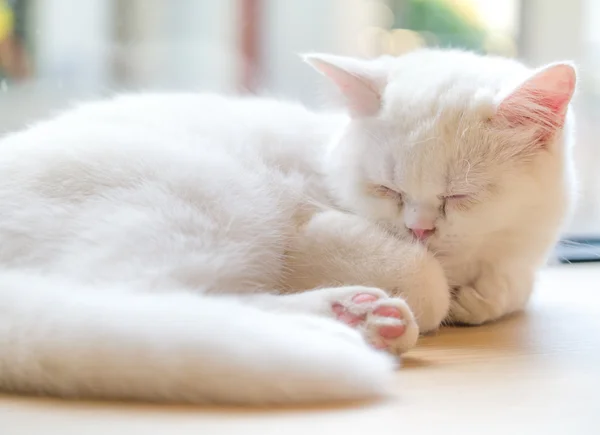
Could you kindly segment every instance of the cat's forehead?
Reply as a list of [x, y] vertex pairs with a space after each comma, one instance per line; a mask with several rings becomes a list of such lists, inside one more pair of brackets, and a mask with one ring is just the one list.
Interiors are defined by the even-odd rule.
[[489, 171], [489, 165], [495, 161], [494, 150], [489, 147], [485, 122], [481, 120], [480, 113], [466, 110], [464, 113], [453, 112], [423, 115], [420, 119], [413, 119], [410, 123], [400, 122], [393, 123], [393, 127], [387, 130], [392, 133], [386, 135], [388, 152], [393, 162], [395, 177], [404, 185], [410, 184], [438, 186], [451, 184], [456, 180], [463, 179], [465, 173], [471, 171], [474, 179], [480, 171]]
[[445, 86], [449, 83], [458, 82], [470, 83], [473, 87], [484, 86], [497, 87], [511, 81], [514, 76], [522, 77], [528, 73], [528, 69], [521, 64], [511, 59], [491, 56], [480, 56], [473, 53], [460, 51], [424, 49], [416, 51], [396, 58], [388, 64], [388, 83], [406, 82], [415, 90], [433, 87], [436, 92], [435, 87]]
[[387, 85], [384, 94], [384, 110], [392, 114], [409, 118], [433, 116], [440, 112], [464, 111], [469, 108], [487, 103], [492, 106], [496, 95], [508, 86], [527, 74], [527, 69], [514, 61], [503, 58], [477, 56], [472, 53], [457, 51], [421, 50], [395, 59], [390, 64]]
[[477, 56], [471, 53], [433, 50], [423, 50], [395, 59], [385, 92], [382, 111], [379, 118], [381, 129], [386, 130], [388, 137], [393, 137], [402, 142], [401, 153], [422, 154], [424, 159], [432, 159], [438, 156], [445, 159], [463, 159], [480, 149], [471, 142], [478, 140], [478, 132], [495, 111], [498, 94], [527, 73], [527, 69], [511, 60], [500, 58]]

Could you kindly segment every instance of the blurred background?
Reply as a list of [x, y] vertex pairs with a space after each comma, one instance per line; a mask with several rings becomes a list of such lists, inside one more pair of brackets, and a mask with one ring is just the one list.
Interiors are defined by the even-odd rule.
[[570, 233], [600, 235], [600, 175], [596, 138], [600, 136], [600, 122], [595, 121], [600, 110], [600, 0], [0, 0], [0, 132], [9, 131], [66, 106], [71, 102], [125, 90], [204, 90], [224, 92], [258, 92], [299, 100], [313, 106], [322, 99], [317, 75], [303, 65], [295, 53], [310, 51], [321, 51], [370, 57], [386, 53], [398, 55], [423, 46], [455, 47], [519, 58], [534, 66], [557, 60], [571, 59], [578, 63], [581, 75], [580, 87], [576, 102], [578, 125], [577, 159], [581, 178], [581, 202]]

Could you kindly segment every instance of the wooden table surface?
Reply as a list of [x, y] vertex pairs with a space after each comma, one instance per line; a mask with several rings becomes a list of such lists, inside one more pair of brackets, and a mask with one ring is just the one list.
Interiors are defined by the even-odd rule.
[[396, 396], [379, 402], [337, 407], [269, 410], [253, 410], [108, 403], [66, 402], [58, 400], [0, 396], [0, 435], [40, 434], [48, 435], [121, 434], [221, 434], [267, 435], [366, 434], [557, 434], [600, 434], [600, 266], [560, 266], [544, 271], [534, 298], [527, 312], [494, 324], [470, 328], [446, 328], [434, 336], [423, 338], [418, 347], [406, 356], [404, 366], [398, 373], [395, 382]]

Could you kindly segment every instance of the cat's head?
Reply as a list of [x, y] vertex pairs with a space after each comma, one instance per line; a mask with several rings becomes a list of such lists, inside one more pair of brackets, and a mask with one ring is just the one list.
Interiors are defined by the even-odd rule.
[[391, 225], [400, 233], [419, 239], [441, 253], [471, 246], [493, 234], [499, 237], [519, 237], [522, 232], [550, 246], [570, 206], [568, 134], [571, 115], [567, 111], [575, 89], [576, 71], [570, 63], [557, 63], [533, 71], [512, 60], [457, 51], [421, 50], [397, 58], [387, 57], [369, 61], [328, 55], [308, 55], [305, 60], [335, 83], [345, 98], [351, 120], [335, 143], [328, 158], [331, 184], [341, 204], [354, 212]]

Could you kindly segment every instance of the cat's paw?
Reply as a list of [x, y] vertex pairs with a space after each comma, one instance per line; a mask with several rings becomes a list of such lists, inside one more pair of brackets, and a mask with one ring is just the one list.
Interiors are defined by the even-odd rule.
[[416, 344], [420, 332], [411, 310], [403, 299], [390, 297], [382, 290], [376, 288], [362, 287], [344, 287], [339, 289], [329, 289], [334, 295], [331, 304], [331, 311], [338, 320], [357, 329], [370, 344], [379, 349], [384, 349], [393, 354], [398, 355], [407, 351]]
[[505, 310], [504, 301], [499, 298], [484, 297], [474, 288], [470, 286], [462, 286], [455, 289], [450, 309], [449, 320], [453, 323], [458, 323], [472, 325], [479, 325], [489, 321], [496, 320], [504, 314]]
[[386, 290], [389, 295], [400, 297], [409, 305], [415, 316], [420, 332], [425, 333], [437, 330], [443, 321], [447, 317], [450, 305], [450, 288], [442, 265], [434, 256], [419, 245], [404, 245], [401, 240], [396, 242], [394, 249], [387, 252], [379, 260], [378, 267], [374, 269], [376, 273], [369, 285]]

